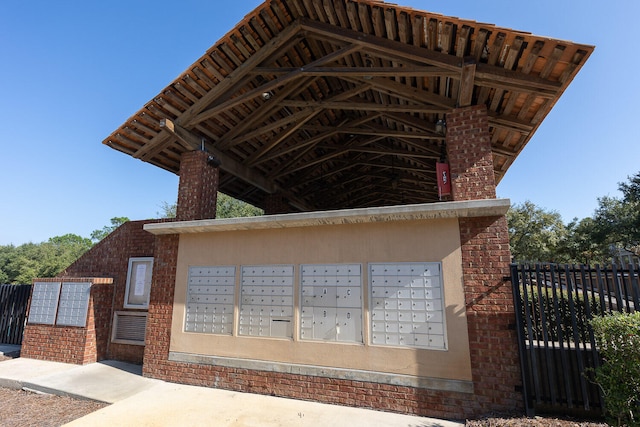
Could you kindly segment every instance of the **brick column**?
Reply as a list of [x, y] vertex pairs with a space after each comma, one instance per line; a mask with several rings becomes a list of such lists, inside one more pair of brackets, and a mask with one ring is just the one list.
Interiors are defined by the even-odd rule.
[[209, 154], [204, 151], [185, 152], [182, 156], [180, 166], [180, 177], [178, 195], [177, 212], [176, 216], [178, 220], [188, 220], [211, 219], [216, 217], [216, 208], [217, 194], [219, 182], [219, 169], [213, 166], [208, 163]]
[[291, 209], [286, 199], [281, 193], [276, 193], [267, 195], [265, 199], [264, 208], [265, 215], [270, 215], [290, 213]]
[[[475, 415], [496, 412], [507, 412], [523, 408], [522, 396], [517, 389], [521, 383], [516, 331], [512, 326], [516, 323], [511, 284], [503, 278], [509, 276], [510, 253], [507, 221], [503, 215], [498, 217], [459, 218], [464, 283], [475, 405], [472, 411]], [[453, 201], [488, 199], [497, 198], [487, 112], [485, 106], [474, 106], [455, 110], [447, 116], [447, 151], [452, 183]]]
[[476, 106], [454, 110], [446, 116], [447, 127], [446, 142], [448, 160], [450, 167], [453, 200], [458, 201], [496, 198], [496, 188], [487, 111], [485, 106]]
[[171, 364], [168, 360], [171, 331], [178, 251], [179, 245], [179, 235], [161, 235], [156, 237], [156, 243], [154, 255], [153, 278], [154, 282], [151, 288], [150, 295], [144, 352], [143, 375], [156, 378], [166, 378], [168, 368]]

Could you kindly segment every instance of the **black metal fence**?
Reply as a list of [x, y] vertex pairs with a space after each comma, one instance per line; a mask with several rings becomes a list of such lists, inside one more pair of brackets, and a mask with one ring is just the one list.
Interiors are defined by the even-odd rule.
[[12, 344], [21, 345], [24, 330], [28, 301], [32, 285], [0, 285], [0, 344]]
[[623, 268], [614, 266], [605, 268], [598, 267], [545, 264], [528, 265], [524, 264], [512, 264], [511, 270], [522, 373], [525, 404], [528, 416], [540, 412], [598, 416], [602, 414], [604, 406], [600, 389], [594, 382], [594, 370], [601, 362], [589, 321], [592, 317], [613, 312], [634, 312], [640, 307], [639, 272], [631, 264]]

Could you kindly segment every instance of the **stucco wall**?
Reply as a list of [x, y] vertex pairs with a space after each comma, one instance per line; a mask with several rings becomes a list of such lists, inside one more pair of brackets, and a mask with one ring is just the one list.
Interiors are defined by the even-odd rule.
[[[471, 381], [471, 370], [463, 286], [458, 219], [428, 220], [335, 225], [279, 229], [225, 231], [180, 235], [176, 284], [170, 347], [171, 352], [349, 369], [432, 378]], [[298, 265], [303, 264], [324, 264], [328, 263], [357, 263], [362, 265], [363, 328], [364, 344], [355, 344], [303, 341], [296, 332], [292, 339], [280, 339], [237, 336], [237, 320], [234, 336], [184, 332], [185, 304], [189, 266], [211, 266], [234, 265], [239, 269], [243, 265], [268, 264], [293, 264], [296, 268], [294, 288], [294, 331], [299, 331], [300, 291]], [[367, 262], [442, 262], [442, 273], [448, 347], [445, 351], [370, 345], [369, 340], [369, 314]], [[236, 296], [236, 321], [238, 316], [238, 300]], [[239, 295], [239, 283], [236, 283], [236, 295]]]

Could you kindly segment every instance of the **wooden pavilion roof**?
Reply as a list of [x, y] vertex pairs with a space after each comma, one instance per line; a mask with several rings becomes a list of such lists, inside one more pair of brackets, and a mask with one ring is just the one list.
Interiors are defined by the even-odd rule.
[[440, 158], [444, 136], [435, 126], [453, 108], [485, 104], [488, 110], [496, 180], [500, 180], [593, 51], [594, 47], [545, 37], [372, 0], [268, 0], [256, 8], [183, 73], [103, 141], [108, 146], [177, 174], [182, 152], [203, 147], [221, 162], [220, 191], [263, 208], [266, 194], [281, 193], [298, 211], [393, 205], [438, 201], [434, 163]]

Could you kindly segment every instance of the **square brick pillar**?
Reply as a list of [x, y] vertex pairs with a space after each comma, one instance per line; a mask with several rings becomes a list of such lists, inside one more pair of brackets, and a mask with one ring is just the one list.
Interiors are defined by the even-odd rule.
[[457, 109], [447, 115], [446, 120], [447, 126], [446, 143], [448, 160], [450, 167], [453, 200], [458, 201], [496, 198], [496, 186], [491, 148], [491, 144], [487, 111], [485, 106], [475, 106]]
[[[459, 219], [464, 284], [475, 403], [474, 413], [509, 412], [523, 408], [522, 394], [518, 391], [521, 381], [517, 339], [515, 328], [515, 314], [511, 284], [506, 278], [510, 273], [510, 256], [508, 228], [505, 216]], [[496, 198], [496, 188], [487, 111], [485, 106], [474, 106], [455, 110], [446, 117], [447, 127], [446, 144], [452, 184], [453, 201], [488, 199]]]
[[273, 193], [275, 194], [270, 194], [265, 197], [264, 206], [264, 211], [265, 215], [271, 215], [291, 213], [291, 209], [286, 198], [282, 194], [278, 193]]
[[183, 153], [180, 164], [180, 175], [176, 219], [183, 221], [205, 219], [212, 219], [216, 217], [216, 209], [217, 193], [219, 185], [219, 168], [209, 164], [209, 159], [210, 155], [204, 151], [194, 151]]

